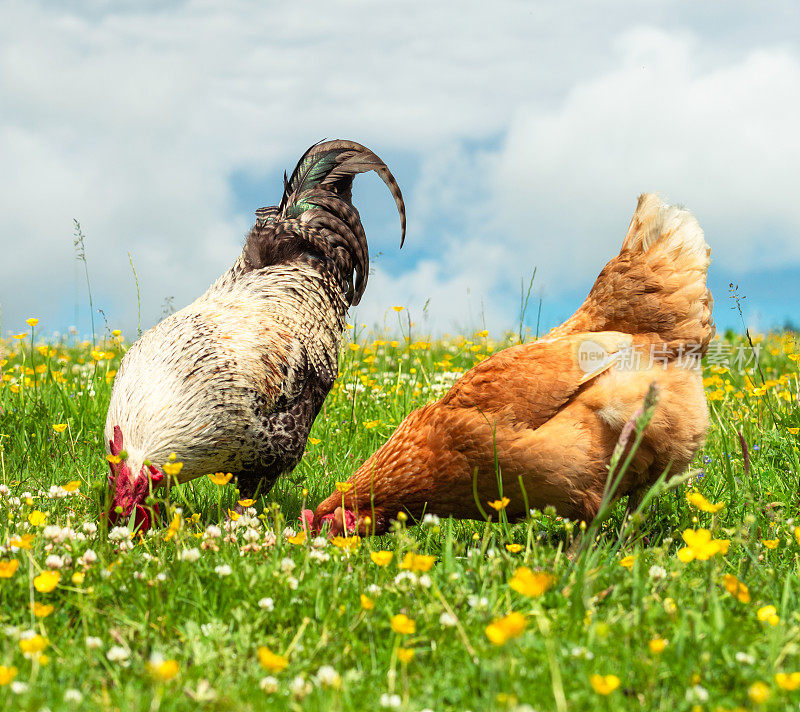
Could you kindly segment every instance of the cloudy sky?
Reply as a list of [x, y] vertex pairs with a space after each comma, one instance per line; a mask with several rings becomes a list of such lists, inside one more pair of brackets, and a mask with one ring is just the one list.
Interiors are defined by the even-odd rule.
[[73, 217], [81, 222], [95, 307], [102, 309], [110, 325], [135, 334], [138, 309], [130, 255], [139, 277], [143, 326], [157, 321], [167, 300], [177, 308], [193, 300], [236, 258], [256, 208], [279, 201], [283, 169], [291, 169], [306, 146], [323, 138], [350, 138], [368, 145], [388, 163], [405, 193], [409, 220], [406, 246], [399, 252], [399, 221], [389, 194], [374, 175], [358, 177], [354, 195], [372, 247], [373, 273], [355, 320], [383, 324], [391, 305], [406, 304], [416, 320], [435, 331], [488, 327], [496, 334], [519, 321], [521, 284], [537, 269], [529, 324], [536, 324], [539, 298], [543, 330], [561, 321], [578, 305], [600, 268], [618, 249], [640, 191], [655, 191], [694, 210], [714, 251], [710, 280], [720, 326], [738, 326], [727, 285], [737, 283], [746, 319], [758, 329], [800, 320], [800, 79], [799, 9], [792, 0], [768, 3], [626, 2], [430, 2], [426, 0], [276, 3], [211, 0], [192, 2], [9, 0], [0, 6], [0, 328], [3, 334], [24, 329], [27, 316], [38, 316], [45, 331], [90, 328], [83, 264], [75, 260]]

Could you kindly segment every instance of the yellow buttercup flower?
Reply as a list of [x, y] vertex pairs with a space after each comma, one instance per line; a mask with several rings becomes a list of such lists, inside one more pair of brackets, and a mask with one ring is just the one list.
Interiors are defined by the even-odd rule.
[[762, 544], [768, 549], [772, 550], [776, 549], [779, 543], [779, 539], [776, 538], [772, 540], [762, 539]]
[[152, 677], [159, 681], [166, 682], [177, 676], [180, 670], [179, 663], [173, 659], [168, 660], [152, 660], [148, 662], [147, 667], [148, 671]]
[[252, 507], [255, 504], [256, 500], [252, 499], [242, 499], [237, 502], [241, 507], [246, 508]]
[[723, 540], [713, 539], [710, 531], [706, 529], [700, 529], [696, 530], [688, 529], [683, 532], [682, 536], [688, 547], [680, 549], [677, 553], [679, 559], [684, 563], [688, 563], [694, 560], [704, 561], [709, 559], [718, 554], [726, 554], [730, 545], [730, 540]]
[[332, 545], [345, 551], [349, 554], [359, 548], [361, 537], [357, 535], [348, 537], [344, 537], [338, 536], [334, 537], [329, 541]]
[[648, 644], [649, 649], [652, 654], [657, 655], [663, 652], [668, 644], [668, 641], [659, 637], [657, 637], [650, 640]]
[[83, 572], [74, 572], [71, 578], [72, 583], [76, 585], [80, 585], [84, 582], [86, 574]]
[[208, 475], [209, 479], [215, 484], [220, 486], [225, 485], [230, 481], [232, 477], [232, 473], [225, 474], [221, 472], [216, 473]]
[[393, 306], [392, 309], [396, 312], [402, 312], [404, 309], [404, 307], [402, 306]]
[[52, 428], [55, 432], [59, 434], [63, 433], [66, 429], [67, 428], [67, 424], [61, 424], [54, 424], [53, 423]]
[[360, 594], [360, 601], [361, 607], [365, 610], [370, 610], [374, 609], [374, 601], [364, 594]]
[[173, 517], [167, 531], [164, 536], [164, 540], [168, 541], [174, 537], [180, 529], [182, 525], [182, 520], [181, 515], [176, 512]]
[[121, 462], [121, 458], [118, 456], [112, 455], [110, 454], [106, 456], [107, 461], [112, 464], [117, 464]]
[[635, 558], [632, 554], [624, 557], [619, 561], [620, 565], [627, 569], [631, 570], [635, 562]]
[[297, 535], [287, 538], [288, 542], [294, 545], [302, 545], [307, 539], [307, 535], [305, 531], [300, 531]]
[[776, 626], [781, 621], [777, 613], [777, 609], [772, 605], [767, 605], [757, 609], [757, 616], [759, 621], [768, 623], [772, 626]]
[[604, 675], [594, 674], [590, 676], [590, 683], [593, 689], [597, 694], [604, 695], [608, 695], [619, 687], [620, 679], [614, 674]]
[[259, 647], [257, 652], [259, 663], [262, 668], [271, 672], [280, 672], [284, 670], [288, 667], [288, 658], [271, 652], [268, 648], [262, 646]]
[[171, 476], [177, 477], [181, 471], [183, 467], [183, 462], [168, 462], [164, 464], [163, 469], [164, 474]]
[[307, 441], [312, 445], [317, 445], [321, 443], [321, 439], [310, 437], [309, 437]]
[[751, 685], [748, 690], [748, 695], [755, 704], [762, 704], [768, 700], [771, 693], [769, 687], [764, 682], [758, 681]]
[[34, 535], [30, 534], [24, 534], [19, 537], [13, 538], [9, 541], [9, 545], [12, 547], [29, 550], [32, 548], [32, 543], [35, 539]]
[[80, 480], [72, 480], [63, 485], [62, 488], [66, 491], [71, 493], [76, 491], [80, 488], [81, 482]]
[[22, 333], [14, 334], [13, 333], [12, 338], [19, 340], [23, 339], [27, 336], [27, 332], [20, 332]]
[[513, 612], [501, 618], [495, 620], [486, 627], [485, 633], [490, 642], [497, 646], [503, 645], [509, 640], [520, 636], [525, 630], [527, 626], [527, 622], [523, 614], [517, 612]]
[[705, 496], [698, 492], [694, 491], [686, 494], [686, 498], [689, 503], [704, 512], [715, 513], [722, 509], [726, 505], [723, 503], [711, 503]]
[[743, 603], [749, 603], [751, 599], [749, 591], [746, 585], [740, 581], [739, 581], [737, 577], [731, 574], [725, 574], [723, 578], [723, 584], [726, 590], [739, 601]]
[[37, 634], [31, 637], [20, 639], [19, 644], [20, 649], [24, 654], [33, 655], [37, 655], [46, 649], [49, 644], [49, 639]]
[[6, 666], [0, 665], [0, 686], [4, 686], [7, 685], [14, 680], [18, 673], [18, 669], [14, 666]]
[[61, 576], [59, 572], [55, 571], [44, 571], [34, 578], [33, 581], [34, 588], [41, 593], [48, 593], [55, 589], [59, 582]]
[[38, 318], [29, 318], [25, 320], [27, 324], [32, 327], [36, 326], [38, 324], [39, 320]]
[[393, 631], [399, 634], [408, 635], [416, 633], [416, 622], [404, 614], [398, 614], [391, 617], [390, 624]]
[[370, 557], [373, 563], [379, 566], [383, 567], [388, 565], [392, 561], [393, 557], [393, 552], [389, 551], [375, 551], [370, 553]]
[[406, 664], [410, 662], [414, 658], [415, 652], [413, 649], [403, 648], [398, 648], [397, 653], [398, 658], [401, 662]]
[[353, 487], [353, 482], [336, 482], [335, 485], [336, 490], [343, 494], [348, 493]]
[[775, 681], [779, 688], [788, 691], [794, 691], [800, 688], [800, 672], [786, 673], [781, 672], [775, 674]]
[[514, 590], [523, 595], [531, 597], [537, 597], [542, 595], [550, 589], [555, 583], [555, 576], [549, 573], [540, 571], [535, 573], [526, 567], [521, 567], [516, 569], [512, 577], [509, 581], [509, 586]]
[[523, 545], [516, 543], [505, 544], [505, 548], [511, 553], [518, 553], [524, 549]]
[[436, 556], [417, 554], [410, 552], [405, 555], [401, 564], [400, 563], [400, 568], [417, 572], [426, 572], [431, 569], [436, 560]]
[[29, 514], [27, 518], [30, 524], [37, 527], [42, 525], [46, 521], [47, 515], [41, 511], [35, 510]]
[[507, 497], [503, 497], [500, 499], [488, 502], [488, 505], [494, 509], [499, 512], [503, 510], [507, 507], [511, 500]]
[[380, 420], [373, 420], [371, 421], [367, 421], [363, 423], [363, 427], [366, 429], [372, 429], [376, 427], [380, 424]]
[[54, 610], [54, 606], [50, 604], [43, 604], [37, 601], [33, 603], [32, 609], [35, 616], [39, 618], [43, 618], [49, 616]]
[[19, 566], [19, 562], [16, 558], [8, 561], [0, 561], [0, 578], [11, 578], [17, 570]]
[[800, 434], [800, 427], [787, 427], [787, 431], [792, 435], [796, 435]]

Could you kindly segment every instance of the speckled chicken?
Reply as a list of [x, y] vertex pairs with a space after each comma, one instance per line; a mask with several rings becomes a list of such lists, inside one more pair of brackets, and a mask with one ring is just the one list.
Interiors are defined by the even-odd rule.
[[387, 166], [367, 148], [351, 141], [337, 140], [314, 145], [303, 155], [286, 184], [279, 206], [259, 209], [239, 259], [200, 298], [147, 331], [125, 355], [114, 383], [105, 428], [111, 456], [112, 521], [128, 521], [133, 513], [142, 530], [150, 526], [152, 509], [144, 505], [152, 487], [165, 483], [164, 466], [173, 451], [182, 465], [176, 479], [182, 482], [217, 471], [234, 473], [244, 497], [269, 490], [280, 475], [293, 469], [302, 457], [310, 429], [337, 375], [338, 353], [348, 307], [359, 303], [368, 277], [368, 247], [360, 216], [350, 200], [354, 175], [374, 170], [389, 187], [400, 213], [402, 226], [401, 247], [405, 234], [405, 209], [401, 191]]
[[506, 511], [511, 519], [524, 516], [526, 495], [529, 507], [554, 506], [559, 515], [588, 522], [598, 513], [613, 451], [623, 428], [641, 407], [652, 382], [658, 385], [659, 399], [641, 444], [618, 489], [617, 496], [630, 495], [636, 500], [665, 471], [671, 476], [683, 472], [702, 443], [709, 423], [699, 361], [713, 335], [712, 300], [705, 281], [711, 253], [692, 214], [648, 194], [641, 197], [619, 254], [606, 265], [582, 306], [569, 320], [540, 340], [503, 350], [470, 369], [441, 400], [410, 413], [384, 445], [349, 478], [354, 485], [345, 496], [336, 491], [316, 508], [314, 526], [330, 520], [336, 532], [346, 523], [362, 533], [383, 533], [400, 510], [417, 519], [425, 512], [462, 518], [479, 518], [472, 482], [483, 507], [501, 494], [510, 499]]

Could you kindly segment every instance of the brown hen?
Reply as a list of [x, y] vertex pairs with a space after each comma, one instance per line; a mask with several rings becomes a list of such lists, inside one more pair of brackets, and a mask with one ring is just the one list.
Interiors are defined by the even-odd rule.
[[619, 255], [606, 264], [584, 303], [570, 319], [541, 340], [503, 350], [469, 370], [442, 399], [409, 414], [388, 441], [349, 478], [354, 486], [344, 497], [338, 490], [320, 504], [315, 513], [315, 525], [333, 513], [333, 530], [342, 529], [344, 508], [355, 512], [358, 533], [384, 533], [400, 510], [417, 519], [425, 512], [460, 518], [479, 518], [473, 486], [482, 505], [502, 494], [511, 499], [506, 511], [511, 519], [524, 516], [526, 496], [529, 508], [552, 505], [561, 516], [590, 522], [598, 512], [609, 471], [609, 463], [623, 427], [640, 408], [652, 382], [658, 385], [659, 401], [641, 443], [615, 494], [638, 496], [665, 472], [671, 477], [684, 471], [706, 436], [708, 417], [699, 361], [713, 335], [712, 298], [705, 284], [711, 254], [697, 221], [684, 209], [663, 204], [656, 195], [648, 194], [640, 198]]

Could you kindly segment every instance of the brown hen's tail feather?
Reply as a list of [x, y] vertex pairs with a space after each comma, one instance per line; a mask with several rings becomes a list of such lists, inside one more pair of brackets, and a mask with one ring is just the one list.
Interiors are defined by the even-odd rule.
[[352, 182], [357, 174], [375, 171], [387, 185], [396, 203], [401, 219], [401, 248], [405, 239], [406, 215], [402, 194], [395, 179], [384, 162], [369, 149], [353, 141], [335, 140], [318, 143], [309, 148], [300, 159], [290, 177], [284, 176], [284, 193], [279, 205], [256, 210], [257, 222], [247, 239], [244, 249], [244, 256], [251, 267], [257, 269], [311, 255], [329, 259], [341, 280], [348, 302], [358, 304], [365, 289], [369, 268], [369, 257], [366, 237], [358, 212], [352, 204]]
[[601, 272], [584, 303], [570, 319], [549, 334], [558, 336], [587, 331], [617, 331], [634, 334], [652, 334], [670, 350], [697, 347], [703, 355], [715, 332], [712, 316], [713, 299], [706, 285], [706, 277], [710, 259], [710, 249], [705, 241], [703, 231], [691, 213], [677, 206], [666, 205], [655, 194], [642, 194], [639, 199], [619, 255], [611, 260]]

